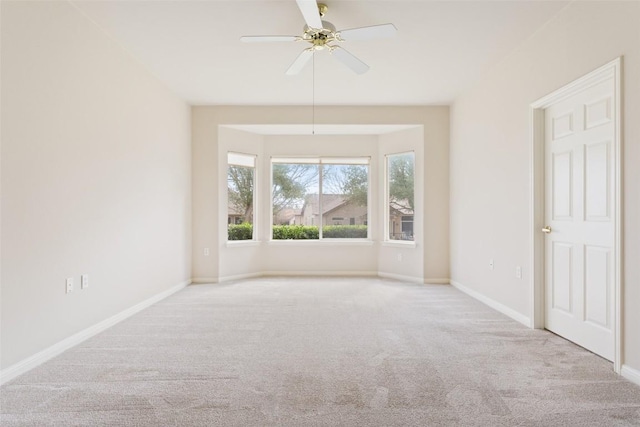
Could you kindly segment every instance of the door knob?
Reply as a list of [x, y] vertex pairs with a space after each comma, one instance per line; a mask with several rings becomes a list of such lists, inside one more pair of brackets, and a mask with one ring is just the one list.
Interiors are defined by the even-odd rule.
[[541, 231], [544, 233], [548, 234], [551, 233], [552, 230], [550, 226], [547, 226], [543, 227]]

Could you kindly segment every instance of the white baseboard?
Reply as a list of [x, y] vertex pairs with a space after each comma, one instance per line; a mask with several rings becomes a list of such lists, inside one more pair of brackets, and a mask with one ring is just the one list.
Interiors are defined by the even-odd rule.
[[461, 291], [487, 305], [497, 311], [511, 318], [528, 327], [530, 327], [531, 323], [529, 317], [526, 316], [494, 300], [455, 281], [451, 280], [450, 284]]
[[392, 279], [407, 282], [420, 284], [424, 284], [424, 279], [417, 277], [401, 275], [392, 273], [378, 272], [377, 275], [382, 278]]
[[623, 365], [620, 372], [621, 376], [634, 383], [640, 386], [640, 370], [637, 370], [628, 366], [629, 365]]
[[264, 277], [310, 277], [314, 276], [319, 277], [379, 277], [393, 279], [412, 283], [445, 284], [449, 284], [450, 280], [447, 278], [422, 279], [417, 277], [394, 274], [375, 271], [329, 271], [325, 270], [319, 271], [293, 271], [288, 270], [284, 271], [266, 271], [218, 277], [219, 278], [192, 278], [191, 282], [194, 284], [209, 284], [222, 283], [231, 281], [255, 278]]
[[210, 277], [197, 277], [191, 279], [191, 283], [194, 284], [209, 284], [218, 283], [218, 278]]
[[261, 276], [271, 277], [278, 276], [298, 276], [302, 277], [309, 276], [336, 277], [375, 277], [379, 274], [374, 271], [329, 271], [323, 270], [325, 271], [266, 271], [261, 273]]
[[[238, 280], [248, 279], [252, 278], [261, 277], [263, 274], [259, 272], [255, 273], [249, 273], [236, 275], [219, 277], [217, 281], [217, 283], [221, 283]], [[206, 283], [210, 283], [212, 282], [208, 282]]]
[[0, 371], [0, 385], [4, 384], [73, 347], [107, 329], [131, 316], [156, 303], [181, 290], [191, 283], [191, 279], [174, 286], [129, 308], [71, 336], [7, 368]]
[[426, 284], [450, 284], [450, 279], [446, 278], [427, 278], [429, 279], [425, 279], [424, 282]]

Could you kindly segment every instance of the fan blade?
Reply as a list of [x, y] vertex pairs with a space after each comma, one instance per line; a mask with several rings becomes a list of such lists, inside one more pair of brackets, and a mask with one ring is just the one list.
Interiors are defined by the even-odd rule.
[[366, 40], [391, 37], [395, 35], [397, 31], [396, 27], [393, 24], [389, 23], [385, 24], [343, 30], [338, 32], [339, 38], [346, 41], [359, 40]]
[[323, 28], [317, 3], [315, 0], [296, 0], [299, 8], [308, 27], [315, 29], [321, 29]]
[[363, 74], [369, 70], [369, 66], [347, 51], [337, 46], [331, 50], [332, 55], [333, 55], [340, 61], [356, 73], [359, 74]]
[[296, 36], [243, 36], [239, 39], [243, 42], [249, 43], [272, 42], [284, 42], [295, 41], [299, 38]]
[[299, 55], [285, 73], [288, 75], [294, 75], [299, 73], [304, 67], [311, 58], [314, 53], [312, 49], [304, 49]]

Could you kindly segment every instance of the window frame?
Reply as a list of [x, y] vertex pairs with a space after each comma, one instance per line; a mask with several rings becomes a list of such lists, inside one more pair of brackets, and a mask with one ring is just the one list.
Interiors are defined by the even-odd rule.
[[[372, 235], [371, 226], [368, 221], [371, 216], [371, 181], [372, 183], [371, 171], [372, 161], [371, 156], [304, 156], [296, 155], [288, 156], [272, 156], [270, 159], [270, 185], [269, 189], [270, 207], [269, 236], [268, 243], [273, 244], [329, 244], [333, 243], [342, 244], [372, 244]], [[323, 237], [323, 215], [318, 216], [320, 217], [318, 228], [318, 239], [273, 239], [273, 228], [274, 224], [273, 215], [273, 164], [311, 164], [318, 165], [318, 206], [319, 212], [322, 212], [322, 194], [323, 182], [322, 178], [323, 172], [322, 167], [325, 165], [360, 165], [367, 166], [367, 199], [366, 214], [367, 238], [327, 238]]]
[[[226, 238], [227, 245], [237, 245], [241, 244], [254, 243], [258, 241], [259, 218], [258, 199], [259, 177], [258, 165], [259, 163], [257, 154], [248, 153], [244, 153], [236, 151], [227, 151], [227, 168], [226, 175], [227, 179], [226, 194], [227, 233]], [[228, 218], [229, 206], [229, 166], [236, 166], [249, 168], [253, 168], [253, 183], [252, 194], [253, 198], [252, 205], [252, 238], [243, 240], [229, 240], [228, 225], [231, 225]], [[252, 160], [252, 165], [242, 164], [239, 162], [230, 162], [233, 156]], [[237, 221], [232, 223], [237, 225]]]
[[[384, 155], [384, 166], [383, 195], [384, 217], [383, 219], [384, 227], [382, 244], [386, 246], [392, 245], [409, 246], [416, 246], [415, 233], [415, 228], [416, 208], [415, 204], [416, 196], [416, 155], [415, 150], [407, 150], [407, 151], [388, 153]], [[411, 154], [413, 159], [413, 183], [414, 181], [413, 192], [414, 203], [413, 212], [411, 215], [414, 219], [412, 227], [413, 231], [412, 240], [394, 239], [390, 238], [390, 198], [390, 183], [389, 168], [390, 158], [396, 156], [401, 156]], [[403, 215], [400, 217], [407, 216], [408, 215]]]

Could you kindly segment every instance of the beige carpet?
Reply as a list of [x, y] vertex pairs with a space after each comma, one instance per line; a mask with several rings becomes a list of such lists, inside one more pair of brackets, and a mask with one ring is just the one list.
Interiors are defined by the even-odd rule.
[[3, 386], [0, 390], [1, 426], [490, 426], [640, 426], [640, 388], [614, 374], [610, 363], [548, 332], [528, 329], [448, 286], [424, 286], [377, 279], [353, 278], [272, 279], [253, 280], [223, 285], [193, 285], [184, 290]]

